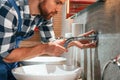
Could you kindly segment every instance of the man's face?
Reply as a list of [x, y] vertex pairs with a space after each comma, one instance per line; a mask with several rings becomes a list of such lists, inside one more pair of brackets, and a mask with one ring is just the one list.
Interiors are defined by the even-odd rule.
[[44, 1], [39, 4], [39, 9], [40, 13], [45, 19], [49, 19], [54, 16], [54, 15], [58, 13], [58, 11], [60, 11], [62, 7], [62, 6], [65, 2], [65, 0], [42, 0]]

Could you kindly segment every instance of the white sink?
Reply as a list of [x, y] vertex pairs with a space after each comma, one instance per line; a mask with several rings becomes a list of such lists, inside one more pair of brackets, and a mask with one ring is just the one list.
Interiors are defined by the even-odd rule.
[[30, 58], [32, 59], [25, 60], [21, 62], [23, 66], [24, 65], [30, 65], [43, 64], [65, 64], [66, 62], [66, 58], [62, 57], [58, 57], [44, 56], [39, 56], [41, 57]]
[[80, 76], [81, 72], [81, 68], [79, 67], [76, 68], [72, 66], [60, 65], [41, 64], [39, 65], [31, 65], [19, 67], [12, 70], [13, 75], [14, 75], [17, 80], [78, 80], [76, 79]]

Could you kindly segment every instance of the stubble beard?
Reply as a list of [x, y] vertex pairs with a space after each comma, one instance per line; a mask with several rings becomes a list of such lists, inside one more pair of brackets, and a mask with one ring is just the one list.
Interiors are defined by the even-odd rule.
[[40, 3], [38, 7], [41, 17], [42, 16], [46, 19], [48, 20], [49, 19], [58, 13], [57, 11], [52, 12], [48, 13], [47, 9], [43, 6], [45, 5], [44, 1]]
[[45, 4], [44, 3], [40, 3], [38, 7], [41, 17], [42, 15], [45, 19], [49, 20], [47, 19], [50, 19], [52, 16], [50, 12], [49, 14], [44, 6]]

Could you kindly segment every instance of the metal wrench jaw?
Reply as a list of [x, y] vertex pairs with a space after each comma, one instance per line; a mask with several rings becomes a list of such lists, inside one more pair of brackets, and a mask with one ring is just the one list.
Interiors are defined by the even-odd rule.
[[94, 42], [96, 42], [98, 45], [98, 33], [97, 32], [92, 35], [88, 36], [81, 36], [75, 37], [71, 37], [66, 40], [64, 44], [64, 47], [67, 48], [70, 42], [75, 41], [84, 40], [88, 40]]

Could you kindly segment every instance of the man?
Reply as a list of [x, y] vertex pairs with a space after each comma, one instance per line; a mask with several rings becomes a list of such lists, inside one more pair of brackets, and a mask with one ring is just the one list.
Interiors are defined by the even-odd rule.
[[[54, 34], [52, 26], [52, 18], [61, 8], [65, 1], [66, 0], [14, 0], [20, 12], [20, 15], [22, 19], [21, 23], [20, 30], [18, 30], [19, 24], [19, 16], [12, 4], [7, 0], [1, 0], [0, 11], [0, 80], [15, 80], [15, 79], [11, 73], [11, 69], [15, 68], [18, 65], [17, 62], [20, 61], [27, 59], [45, 54], [54, 56], [58, 56], [67, 51], [67, 49], [63, 47], [65, 40], [55, 40]], [[42, 43], [37, 45], [33, 47], [25, 48], [26, 47], [19, 48], [18, 45], [19, 41], [24, 40], [22, 39], [26, 39], [33, 35], [34, 30], [36, 26], [38, 27], [40, 32]], [[91, 47], [95, 46], [95, 43], [89, 43], [89, 41], [85, 42], [83, 41], [77, 42], [79, 41], [75, 41], [70, 43], [69, 47], [72, 46], [77, 46], [80, 48], [84, 48]], [[82, 35], [86, 36], [94, 32], [95, 31], [91, 31], [84, 34]], [[23, 37], [19, 40], [18, 37]]]

